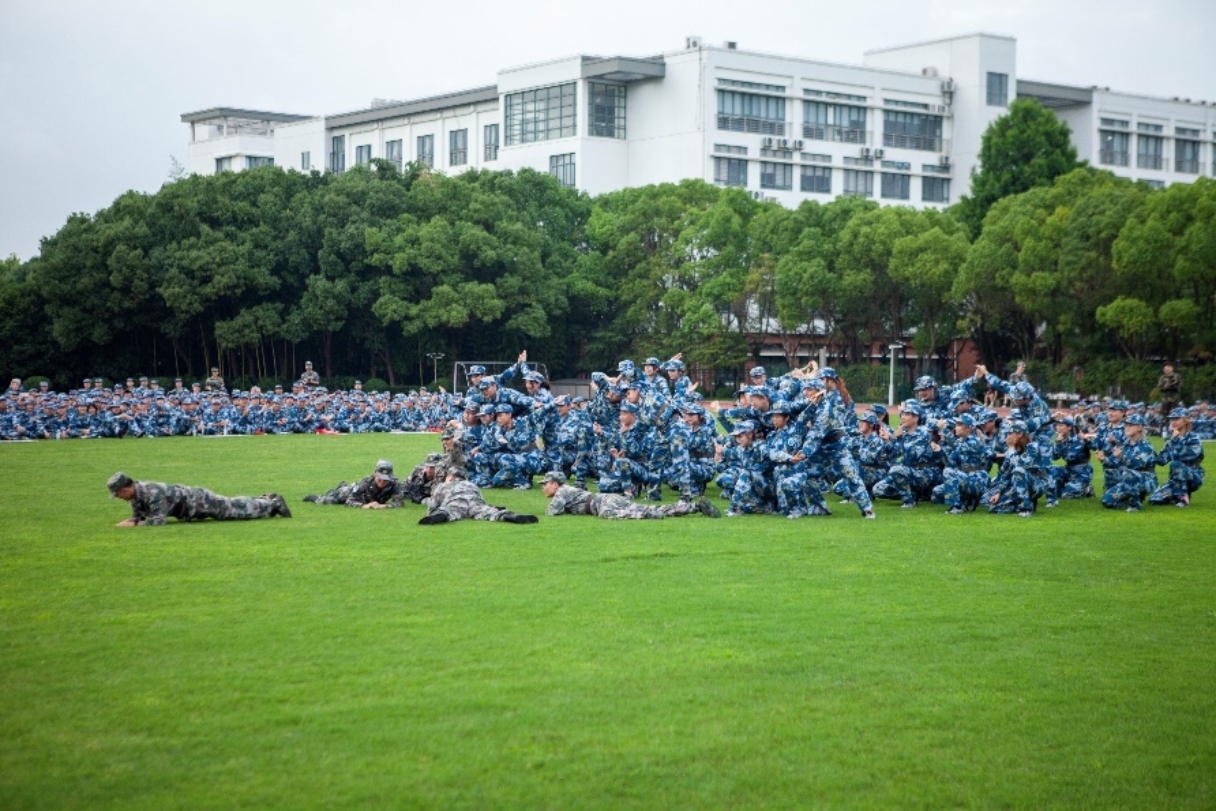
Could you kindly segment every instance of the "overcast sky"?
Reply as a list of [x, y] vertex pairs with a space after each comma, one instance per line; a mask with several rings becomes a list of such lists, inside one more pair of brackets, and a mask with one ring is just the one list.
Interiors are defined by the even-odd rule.
[[1019, 77], [1149, 94], [1216, 101], [1216, 0], [772, 0], [768, 2], [704, 0], [508, 0], [418, 3], [408, 0], [16, 0], [0, 0], [0, 256], [32, 257], [72, 212], [97, 212], [126, 190], [156, 191], [168, 178], [172, 157], [185, 163], [188, 133], [180, 114], [220, 106], [327, 115], [366, 107], [373, 97], [408, 99], [494, 83], [498, 69], [572, 54], [649, 55], [679, 49], [688, 34], [702, 35], [709, 43], [735, 39], [743, 49], [857, 64], [868, 49], [980, 31], [1017, 37]]

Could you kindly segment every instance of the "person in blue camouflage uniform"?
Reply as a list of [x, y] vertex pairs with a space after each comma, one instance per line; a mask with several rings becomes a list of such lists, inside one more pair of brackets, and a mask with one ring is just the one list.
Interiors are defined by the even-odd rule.
[[1126, 401], [1113, 400], [1108, 403], [1104, 414], [1099, 415], [1097, 429], [1091, 434], [1084, 436], [1102, 464], [1103, 472], [1103, 492], [1117, 485], [1124, 469], [1123, 465], [1118, 463], [1115, 451], [1121, 448], [1127, 441], [1124, 429], [1128, 408]]
[[[791, 405], [785, 401], [774, 405], [769, 414], [775, 429], [768, 434], [765, 441], [770, 469], [769, 473], [776, 496], [777, 511], [791, 519], [796, 519], [808, 514], [825, 514], [826, 508], [817, 485], [812, 488], [808, 488], [809, 466], [803, 451], [804, 430], [801, 424], [791, 419]], [[807, 499], [810, 492], [814, 493], [815, 499]], [[815, 471], [818, 477], [822, 471]]]
[[1156, 457], [1156, 465], [1168, 466], [1168, 479], [1151, 493], [1148, 500], [1150, 504], [1160, 506], [1173, 504], [1183, 508], [1190, 505], [1191, 495], [1203, 485], [1205, 474], [1203, 466], [1204, 456], [1202, 441], [1192, 429], [1193, 424], [1188, 410], [1180, 407], [1168, 413], [1170, 437]]
[[392, 462], [382, 459], [377, 462], [374, 473], [352, 484], [344, 482], [322, 495], [306, 495], [303, 500], [321, 505], [342, 505], [355, 508], [372, 509], [399, 508], [404, 504], [406, 493], [403, 482], [394, 475]]
[[698, 513], [711, 518], [718, 518], [722, 514], [703, 496], [694, 502], [681, 500], [673, 504], [659, 505], [646, 505], [635, 503], [620, 495], [608, 493], [593, 493], [566, 484], [568, 478], [560, 471], [549, 471], [543, 479], [542, 488], [545, 496], [551, 499], [545, 513], [551, 517], [565, 514], [593, 516], [608, 520], [658, 520]]
[[599, 486], [600, 492], [621, 493], [630, 499], [657, 481], [657, 475], [650, 465], [653, 454], [654, 439], [653, 430], [638, 422], [638, 406], [625, 402], [620, 405], [619, 417], [620, 425], [618, 431], [609, 431], [596, 424], [594, 429], [598, 435], [602, 450], [601, 454], [610, 458], [609, 466], [600, 472]]
[[[857, 436], [854, 442], [854, 450], [860, 476], [867, 490], [872, 492], [874, 485], [887, 476], [891, 462], [892, 448], [889, 442], [889, 429], [882, 414], [872, 409], [864, 413], [860, 419]], [[845, 485], [842, 480], [833, 491], [847, 498]], [[887, 437], [882, 436], [885, 430]]]
[[1054, 437], [1054, 417], [1049, 406], [1035, 391], [1034, 387], [1028, 382], [1024, 381], [1011, 385], [988, 372], [985, 366], [977, 365], [973, 381], [984, 379], [989, 387], [1012, 399], [1013, 403], [1009, 419], [1024, 423], [1032, 439], [1049, 453]]
[[1056, 431], [1057, 435], [1052, 454], [1053, 460], [1062, 460], [1064, 465], [1053, 465], [1051, 469], [1052, 485], [1047, 501], [1047, 507], [1054, 507], [1059, 499], [1079, 499], [1093, 497], [1092, 481], [1094, 472], [1090, 457], [1089, 443], [1077, 434], [1075, 420], [1065, 415], [1056, 419]]
[[491, 451], [488, 460], [493, 473], [487, 486], [494, 487], [512, 487], [516, 489], [530, 489], [532, 477], [546, 470], [547, 462], [538, 445], [539, 436], [533, 415], [527, 412], [516, 418], [512, 404], [500, 401], [495, 408], [496, 423], [488, 443], [483, 443], [483, 448]]
[[1041, 445], [1033, 441], [1027, 425], [1019, 420], [1011, 420], [1006, 430], [1006, 448], [999, 472], [983, 497], [991, 514], [1015, 514], [1026, 519], [1034, 515], [1036, 501], [1047, 493], [1050, 483], [1048, 472], [1050, 458]]
[[662, 374], [662, 362], [656, 357], [651, 356], [645, 360], [643, 366], [643, 375], [638, 379], [644, 388], [653, 389], [665, 398], [670, 398], [671, 390], [668, 381]]
[[1107, 470], [1117, 471], [1115, 484], [1107, 488], [1100, 501], [1104, 507], [1135, 512], [1141, 511], [1144, 499], [1156, 489], [1158, 484], [1155, 468], [1157, 455], [1145, 437], [1145, 419], [1137, 413], [1123, 419], [1123, 431], [1124, 441], [1109, 452], [1100, 451], [1096, 454]]
[[164, 525], [170, 517], [183, 521], [211, 519], [216, 520], [247, 520], [279, 516], [290, 518], [291, 513], [281, 496], [272, 494], [256, 497], [224, 497], [204, 488], [145, 481], [136, 481], [122, 472], [116, 472], [107, 483], [112, 498], [119, 498], [129, 502], [132, 510], [131, 517], [116, 524], [123, 527]]
[[873, 496], [877, 498], [900, 499], [902, 508], [914, 508], [918, 501], [930, 498], [934, 487], [941, 483], [941, 475], [943, 456], [940, 450], [934, 450], [931, 435], [928, 429], [921, 424], [924, 412], [916, 402], [908, 401], [902, 406], [900, 415], [901, 429], [892, 439], [892, 464], [887, 475], [873, 487]]
[[962, 414], [953, 421], [953, 434], [943, 438], [942, 447], [946, 459], [941, 483], [932, 490], [932, 503], [946, 505], [948, 514], [955, 515], [973, 511], [978, 505], [989, 485], [989, 470], [992, 462], [989, 447], [975, 435], [975, 419], [969, 414]]
[[769, 476], [769, 460], [765, 441], [757, 438], [757, 426], [749, 421], [743, 421], [735, 425], [730, 434], [738, 449], [738, 472], [730, 494], [730, 507], [725, 515], [733, 517], [744, 514], [773, 512], [775, 508], [775, 497], [774, 486]]
[[874, 514], [870, 495], [850, 448], [849, 434], [851, 405], [846, 405], [845, 398], [847, 391], [833, 368], [825, 367], [817, 372], [809, 387], [804, 385], [804, 391], [813, 404], [813, 416], [808, 421], [802, 450], [811, 469], [818, 473], [819, 481], [812, 477], [808, 480], [808, 488], [816, 488], [817, 494], [808, 493], [808, 502], [814, 511], [810, 514], [830, 514], [823, 497], [828, 482], [842, 482], [848, 499], [857, 506], [864, 518], [873, 519]]
[[702, 496], [707, 486], [717, 474], [717, 467], [715, 459], [718, 449], [716, 432], [707, 418], [707, 411], [701, 403], [685, 401], [680, 407], [681, 418], [686, 426], [688, 433], [688, 475], [691, 496]]

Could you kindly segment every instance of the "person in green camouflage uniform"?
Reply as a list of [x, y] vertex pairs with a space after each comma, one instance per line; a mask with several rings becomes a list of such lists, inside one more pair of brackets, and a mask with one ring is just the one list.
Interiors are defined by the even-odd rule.
[[112, 498], [117, 497], [131, 503], [132, 517], [121, 522], [116, 526], [165, 525], [169, 516], [182, 521], [211, 519], [216, 520], [247, 520], [279, 516], [290, 518], [291, 513], [282, 497], [274, 493], [257, 497], [224, 497], [204, 488], [134, 480], [123, 472], [117, 472], [107, 482]]
[[1169, 414], [1179, 407], [1181, 402], [1180, 395], [1182, 384], [1182, 378], [1175, 370], [1174, 364], [1166, 362], [1163, 366], [1163, 372], [1156, 385], [1160, 395], [1160, 414], [1162, 418], [1162, 436], [1169, 438], [1168, 424]]
[[407, 495], [405, 484], [393, 475], [393, 464], [388, 460], [378, 460], [374, 473], [353, 484], [343, 482], [323, 495], [306, 495], [304, 501], [324, 505], [341, 505], [366, 509], [378, 509], [397, 508], [403, 505]]
[[529, 524], [538, 523], [535, 515], [516, 514], [505, 508], [487, 504], [479, 487], [467, 479], [463, 470], [452, 470], [443, 481], [434, 486], [431, 497], [427, 500], [428, 514], [418, 521], [420, 525], [428, 525], [453, 522], [465, 519], [506, 522], [517, 524]]
[[545, 474], [542, 485], [545, 495], [551, 500], [545, 514], [552, 516], [563, 514], [589, 515], [607, 519], [660, 519], [683, 516], [698, 513], [714, 518], [720, 517], [720, 511], [702, 496], [695, 502], [684, 500], [668, 505], [646, 505], [635, 503], [621, 495], [606, 493], [592, 493], [566, 484], [567, 478], [563, 473], [552, 471]]

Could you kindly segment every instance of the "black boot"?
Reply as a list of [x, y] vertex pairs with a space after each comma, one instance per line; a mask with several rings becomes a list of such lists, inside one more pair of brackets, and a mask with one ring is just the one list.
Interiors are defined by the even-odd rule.
[[307, 503], [314, 503], [318, 500], [319, 496], [315, 494], [309, 494], [304, 497], [303, 501]]
[[537, 516], [526, 514], [517, 514], [508, 511], [502, 516], [501, 520], [509, 523], [518, 524], [534, 524], [539, 522]]
[[421, 525], [429, 525], [446, 523], [450, 521], [450, 516], [445, 512], [441, 511], [426, 515], [417, 522]]

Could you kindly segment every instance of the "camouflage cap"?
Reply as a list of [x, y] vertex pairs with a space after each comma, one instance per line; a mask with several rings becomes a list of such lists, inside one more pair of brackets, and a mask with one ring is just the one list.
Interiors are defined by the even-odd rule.
[[737, 436], [746, 433], [752, 433], [755, 429], [755, 423], [749, 420], [745, 420], [736, 424], [730, 432], [730, 436]]
[[427, 454], [423, 465], [432, 466], [437, 464], [443, 460], [443, 455], [436, 452], [432, 452]]
[[661, 361], [657, 357], [651, 356], [646, 359], [643, 364], [645, 366], [652, 366], [657, 367], [661, 366]]
[[1132, 414], [1124, 420], [1124, 425], [1133, 425], [1146, 426], [1146, 421], [1140, 414]]
[[567, 478], [565, 474], [559, 471], [550, 471], [545, 473], [541, 483], [551, 482], [555, 482], [559, 484], [566, 484]]
[[1012, 387], [1011, 392], [1012, 397], [1016, 400], [1026, 400], [1031, 399], [1034, 395], [1034, 387], [1029, 383], [1024, 381], [1018, 383]]
[[1189, 418], [1191, 413], [1187, 408], [1181, 407], [1177, 407], [1170, 412], [1167, 417], [1169, 419]]
[[750, 370], [749, 375], [751, 377], [760, 377], [766, 375], [766, 369], [762, 366], [755, 366]]
[[486, 371], [485, 367], [481, 365], [473, 365], [469, 367], [467, 374], [471, 377], [479, 375], [484, 375]]
[[1026, 422], [1019, 420], [1010, 420], [1007, 425], [1007, 432], [1010, 433], [1029, 434]]
[[917, 378], [914, 385], [914, 390], [917, 391], [936, 388], [936, 383], [933, 377], [925, 375]]
[[107, 486], [113, 499], [119, 490], [135, 483], [128, 475], [120, 471], [112, 475], [108, 481]]
[[375, 470], [376, 474], [382, 474], [392, 476], [394, 468], [392, 462], [386, 459], [382, 459], [377, 462]]
[[876, 425], [881, 424], [882, 420], [876, 412], [873, 411], [869, 411], [861, 416], [860, 421]]

